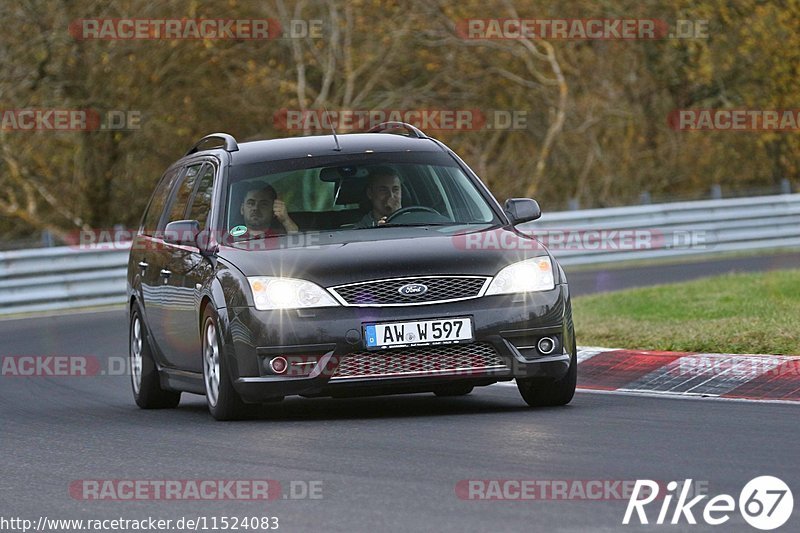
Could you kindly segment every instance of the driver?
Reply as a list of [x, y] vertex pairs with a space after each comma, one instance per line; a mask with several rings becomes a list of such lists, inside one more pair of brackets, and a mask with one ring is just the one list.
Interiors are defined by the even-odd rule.
[[372, 170], [369, 175], [366, 193], [371, 205], [371, 210], [355, 225], [355, 229], [369, 228], [386, 223], [387, 217], [401, 208], [402, 198], [402, 185], [399, 177], [394, 170], [386, 166], [380, 166]]

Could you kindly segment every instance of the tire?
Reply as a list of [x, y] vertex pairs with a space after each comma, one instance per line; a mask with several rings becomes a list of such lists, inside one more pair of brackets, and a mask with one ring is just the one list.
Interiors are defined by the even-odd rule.
[[224, 352], [224, 347], [219, 332], [217, 316], [208, 306], [204, 312], [202, 334], [203, 380], [205, 386], [207, 403], [210, 414], [218, 421], [237, 420], [242, 418], [248, 410], [246, 405], [235, 390], [227, 367], [228, 362]]
[[518, 389], [525, 402], [531, 407], [561, 406], [570, 403], [574, 395], [577, 381], [577, 353], [576, 344], [573, 339], [572, 353], [569, 370], [565, 376], [559, 380], [547, 381], [535, 378], [520, 378], [516, 380]]
[[133, 305], [129, 327], [129, 360], [131, 372], [131, 386], [135, 402], [141, 409], [154, 409], [175, 408], [180, 402], [181, 392], [177, 391], [164, 390], [160, 384], [160, 377], [154, 360], [145, 325], [138, 304]]
[[475, 386], [469, 385], [458, 385], [450, 385], [439, 388], [434, 391], [434, 394], [439, 397], [449, 397], [464, 396], [470, 394], [473, 390]]

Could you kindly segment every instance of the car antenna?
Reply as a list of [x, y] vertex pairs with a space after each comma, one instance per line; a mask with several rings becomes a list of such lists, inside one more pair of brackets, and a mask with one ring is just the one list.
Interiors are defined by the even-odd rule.
[[[341, 148], [339, 144], [337, 135], [332, 121], [331, 120], [330, 124], [332, 132], [336, 146], [335, 151], [341, 151]], [[328, 110], [327, 110], [326, 106], [323, 105], [323, 106], [326, 116], [329, 116]]]

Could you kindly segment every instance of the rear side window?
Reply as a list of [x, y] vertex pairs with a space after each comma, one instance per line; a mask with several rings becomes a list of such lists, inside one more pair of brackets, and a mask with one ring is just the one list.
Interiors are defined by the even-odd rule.
[[171, 204], [167, 223], [185, 219], [185, 215], [188, 205], [189, 199], [195, 187], [196, 181], [200, 171], [201, 165], [197, 164], [189, 167], [183, 179], [179, 185]]
[[215, 169], [211, 164], [206, 164], [201, 171], [196, 190], [190, 202], [187, 213], [186, 218], [190, 220], [197, 220], [200, 224], [200, 229], [205, 229], [211, 206], [214, 182]]
[[142, 230], [142, 234], [150, 236], [154, 236], [158, 228], [165, 205], [172, 189], [180, 173], [180, 169], [176, 168], [165, 173], [155, 190], [143, 219]]

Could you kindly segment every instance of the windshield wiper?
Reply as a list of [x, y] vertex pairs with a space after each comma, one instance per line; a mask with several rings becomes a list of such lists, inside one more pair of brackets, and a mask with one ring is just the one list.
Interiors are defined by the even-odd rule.
[[234, 244], [239, 243], [270, 238], [275, 238], [285, 236], [288, 234], [274, 234], [268, 235], [264, 235], [260, 235], [242, 239], [235, 238]]
[[412, 227], [435, 226], [470, 226], [474, 225], [479, 226], [487, 226], [494, 227], [499, 226], [502, 224], [491, 222], [473, 222], [451, 221], [446, 222], [418, 223], [387, 223], [374, 226], [372, 227], [383, 227], [387, 226], [394, 227]]
[[454, 225], [454, 222], [438, 223], [390, 223], [379, 224], [373, 227], [375, 228], [386, 227], [414, 227], [437, 226], [447, 226]]

